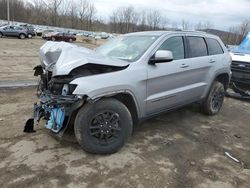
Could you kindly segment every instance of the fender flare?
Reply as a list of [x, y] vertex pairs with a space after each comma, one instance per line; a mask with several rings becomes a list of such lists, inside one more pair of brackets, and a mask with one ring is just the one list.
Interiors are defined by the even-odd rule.
[[93, 96], [89, 97], [91, 96], [86, 95], [84, 96], [87, 96], [87, 102], [93, 103], [101, 99], [101, 98], [108, 97], [112, 97], [118, 94], [129, 94], [132, 98], [134, 102], [138, 116], [139, 118], [141, 115], [141, 111], [139, 107], [138, 101], [135, 96], [133, 92], [131, 90], [127, 89], [119, 89], [121, 90], [117, 90], [109, 92], [103, 93]]

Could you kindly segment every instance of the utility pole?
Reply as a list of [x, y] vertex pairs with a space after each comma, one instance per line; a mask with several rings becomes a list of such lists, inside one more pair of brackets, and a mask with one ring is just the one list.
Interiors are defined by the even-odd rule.
[[10, 24], [10, 7], [9, 0], [7, 0], [7, 14], [8, 24]]

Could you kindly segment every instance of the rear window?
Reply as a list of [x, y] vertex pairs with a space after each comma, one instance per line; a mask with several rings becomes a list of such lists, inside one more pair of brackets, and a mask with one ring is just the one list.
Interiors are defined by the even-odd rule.
[[223, 54], [224, 52], [221, 46], [218, 41], [214, 39], [206, 38], [206, 40], [208, 48], [209, 55], [212, 55]]
[[208, 55], [207, 50], [207, 48], [204, 38], [200, 37], [187, 37], [187, 40], [189, 48], [189, 57], [192, 58], [197, 57], [206, 56]]

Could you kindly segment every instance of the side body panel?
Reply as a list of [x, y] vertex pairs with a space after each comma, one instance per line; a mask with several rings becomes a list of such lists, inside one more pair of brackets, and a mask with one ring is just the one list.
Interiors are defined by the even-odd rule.
[[87, 96], [91, 100], [97, 100], [100, 98], [107, 96], [111, 96], [115, 95], [119, 93], [127, 93], [132, 96], [134, 100], [136, 105], [139, 118], [145, 117], [145, 109], [146, 87], [146, 82], [147, 76], [145, 66], [142, 64], [131, 64], [128, 68], [120, 71], [109, 73], [95, 75], [78, 78], [72, 81], [71, 84], [76, 84], [77, 86], [73, 94], [80, 96]]

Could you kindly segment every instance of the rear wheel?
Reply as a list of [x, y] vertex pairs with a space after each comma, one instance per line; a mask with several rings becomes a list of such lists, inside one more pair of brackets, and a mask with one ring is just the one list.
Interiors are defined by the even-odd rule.
[[73, 42], [73, 41], [70, 37], [69, 42]]
[[28, 34], [28, 38], [32, 38], [33, 37], [32, 34]]
[[108, 154], [113, 153], [119, 150], [124, 144], [132, 132], [132, 128], [133, 126], [131, 114], [125, 105], [119, 101], [115, 99], [104, 99], [92, 104], [87, 104], [82, 107], [79, 111], [76, 117], [74, 126], [75, 134], [77, 140], [84, 150], [91, 153], [102, 154]]
[[25, 34], [20, 34], [19, 37], [21, 39], [25, 39], [26, 38]]
[[225, 89], [223, 84], [217, 81], [215, 81], [212, 86], [210, 90], [209, 94], [204, 102], [202, 106], [203, 110], [204, 113], [208, 115], [213, 115], [217, 114], [220, 110], [223, 104], [225, 93]]
[[56, 41], [55, 37], [52, 37], [51, 39], [52, 41]]

